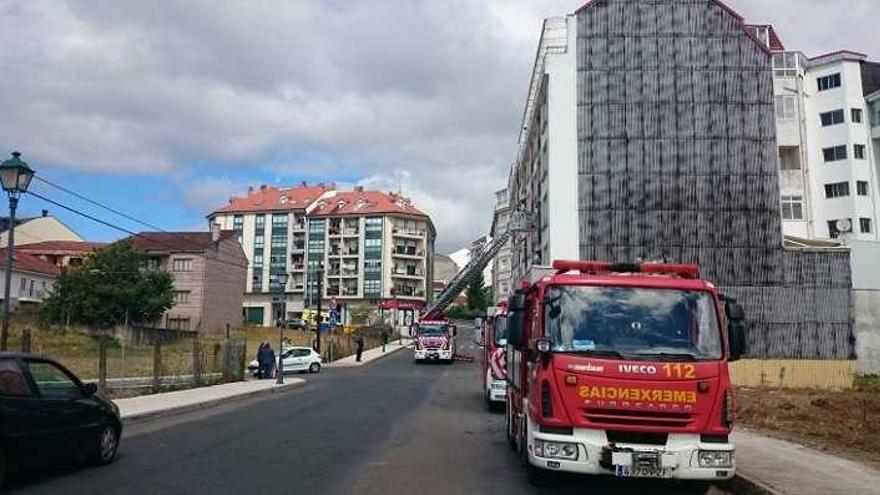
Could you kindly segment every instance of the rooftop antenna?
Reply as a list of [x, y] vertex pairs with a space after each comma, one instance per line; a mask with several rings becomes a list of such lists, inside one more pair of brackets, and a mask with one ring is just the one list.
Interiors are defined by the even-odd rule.
[[398, 196], [402, 196], [402, 174], [398, 173], [398, 187], [397, 194]]

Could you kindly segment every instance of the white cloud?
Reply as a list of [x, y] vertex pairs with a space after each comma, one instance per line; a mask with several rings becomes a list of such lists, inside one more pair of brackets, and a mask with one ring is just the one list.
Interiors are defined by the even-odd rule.
[[[227, 1], [53, 0], [0, 0], [4, 29], [0, 31], [0, 65], [5, 69], [0, 84], [0, 142], [26, 152], [32, 162], [125, 174], [146, 174], [181, 170], [191, 161], [249, 163], [262, 167], [270, 164], [278, 182], [294, 176], [320, 180], [322, 173], [396, 188], [395, 169], [405, 173], [405, 192], [435, 217], [441, 250], [452, 250], [483, 234], [488, 228], [494, 191], [505, 185], [507, 165], [515, 155], [517, 132], [542, 18], [574, 12], [584, 1], [552, 0], [367, 0]], [[880, 3], [875, 0], [729, 0], [751, 22], [774, 22], [787, 46], [812, 54], [842, 48], [877, 52], [870, 20], [880, 18]], [[204, 178], [197, 187], [185, 180], [176, 181], [188, 205], [205, 213], [248, 185], [223, 178], [232, 175], [219, 168], [214, 179]], [[272, 160], [281, 148], [293, 155]]]

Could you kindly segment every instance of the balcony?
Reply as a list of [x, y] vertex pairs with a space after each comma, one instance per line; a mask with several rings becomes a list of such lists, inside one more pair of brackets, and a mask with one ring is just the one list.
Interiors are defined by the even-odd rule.
[[392, 249], [392, 255], [399, 257], [423, 257], [425, 253], [421, 250], [418, 250], [415, 246], [398, 246]]
[[412, 229], [394, 228], [392, 233], [395, 237], [408, 238], [413, 238], [420, 239], [425, 236], [425, 231], [421, 230]]

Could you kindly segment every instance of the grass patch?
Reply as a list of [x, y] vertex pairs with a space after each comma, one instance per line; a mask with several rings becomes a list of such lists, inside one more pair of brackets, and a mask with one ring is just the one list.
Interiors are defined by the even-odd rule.
[[802, 443], [808, 446], [865, 462], [880, 467], [877, 460], [880, 455], [880, 387], [875, 377], [864, 381], [860, 380], [855, 390], [829, 391], [805, 389], [738, 388], [736, 392], [737, 404], [737, 424], [753, 427], [767, 432], [772, 435]]

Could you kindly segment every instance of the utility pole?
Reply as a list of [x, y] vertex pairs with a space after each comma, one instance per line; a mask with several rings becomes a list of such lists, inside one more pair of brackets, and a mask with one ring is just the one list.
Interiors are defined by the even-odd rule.
[[284, 384], [284, 373], [283, 358], [284, 352], [283, 347], [284, 341], [283, 339], [284, 329], [286, 325], [286, 287], [288, 276], [287, 272], [276, 275], [277, 279], [279, 298], [280, 317], [277, 321], [279, 329], [279, 335], [278, 364], [276, 382], [278, 384]]
[[317, 314], [315, 319], [316, 323], [316, 352], [321, 356], [321, 332], [322, 312], [323, 286], [323, 276], [324, 274], [323, 263], [320, 263], [317, 269]]

